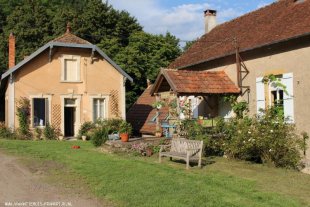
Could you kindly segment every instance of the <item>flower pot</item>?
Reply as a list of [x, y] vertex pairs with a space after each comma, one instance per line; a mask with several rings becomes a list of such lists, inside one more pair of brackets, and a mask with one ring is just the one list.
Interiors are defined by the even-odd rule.
[[146, 151], [146, 156], [151, 157], [153, 154], [153, 149], [151, 148], [147, 148]]
[[129, 138], [129, 134], [127, 133], [120, 133], [120, 137], [122, 142], [128, 142]]
[[87, 140], [87, 136], [83, 135], [82, 138], [83, 141], [86, 141]]
[[155, 136], [158, 137], [162, 137], [162, 132], [155, 132]]
[[64, 137], [63, 136], [59, 136], [58, 138], [61, 142], [62, 141]]

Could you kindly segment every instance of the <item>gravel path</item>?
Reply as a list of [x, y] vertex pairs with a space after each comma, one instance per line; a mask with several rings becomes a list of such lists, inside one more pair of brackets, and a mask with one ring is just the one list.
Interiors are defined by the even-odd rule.
[[102, 202], [99, 203], [96, 199], [81, 195], [80, 193], [75, 193], [74, 190], [63, 189], [62, 187], [58, 187], [47, 183], [43, 181], [44, 175], [35, 173], [31, 173], [29, 169], [25, 166], [20, 163], [17, 158], [6, 154], [0, 151], [0, 206], [50, 206], [55, 207], [53, 206], [88, 207], [96, 207], [103, 206]]

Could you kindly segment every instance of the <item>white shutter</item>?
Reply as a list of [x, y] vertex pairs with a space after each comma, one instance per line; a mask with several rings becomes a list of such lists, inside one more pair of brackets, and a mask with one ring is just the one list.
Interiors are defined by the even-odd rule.
[[259, 77], [257, 78], [256, 79], [256, 100], [257, 110], [257, 114], [261, 113], [258, 111], [261, 109], [265, 109], [265, 84], [263, 82], [263, 77]]
[[294, 110], [293, 93], [293, 73], [285, 73], [287, 74], [283, 74], [283, 77], [281, 81], [286, 87], [287, 95], [284, 91], [284, 116], [289, 120], [286, 122], [290, 123], [293, 123], [294, 121]]

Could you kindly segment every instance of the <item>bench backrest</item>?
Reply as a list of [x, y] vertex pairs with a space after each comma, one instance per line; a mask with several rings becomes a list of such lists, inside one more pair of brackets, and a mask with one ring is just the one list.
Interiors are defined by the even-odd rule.
[[[203, 145], [203, 141], [189, 140], [182, 138], [173, 138], [171, 141], [171, 152], [186, 153], [188, 148], [195, 148], [200, 149], [200, 152], [202, 151]], [[193, 152], [193, 154], [197, 153], [199, 150], [195, 151], [197, 152]]]

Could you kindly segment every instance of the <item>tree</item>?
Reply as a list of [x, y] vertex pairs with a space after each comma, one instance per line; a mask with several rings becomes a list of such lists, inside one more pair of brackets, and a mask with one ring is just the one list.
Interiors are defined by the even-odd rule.
[[7, 38], [9, 34], [12, 31], [16, 37], [16, 60], [17, 62], [21, 61], [24, 57], [29, 55], [41, 46], [52, 39], [51, 25], [49, 16], [46, 15], [46, 9], [43, 4], [38, 1], [29, 0], [25, 0], [25, 4], [21, 6], [17, 6], [7, 18], [7, 23], [4, 34]]
[[128, 84], [127, 91], [129, 91], [127, 94], [127, 107], [129, 107], [144, 90], [146, 86], [146, 80], [148, 79], [152, 81], [156, 79], [158, 73], [161, 67], [167, 67], [170, 62], [180, 55], [181, 51], [178, 45], [180, 41], [169, 33], [165, 35], [154, 35], [143, 32], [138, 32], [131, 35], [129, 39], [129, 43], [127, 47], [122, 51], [118, 53], [114, 59], [121, 67], [126, 69], [126, 70], [135, 80], [133, 84]]

